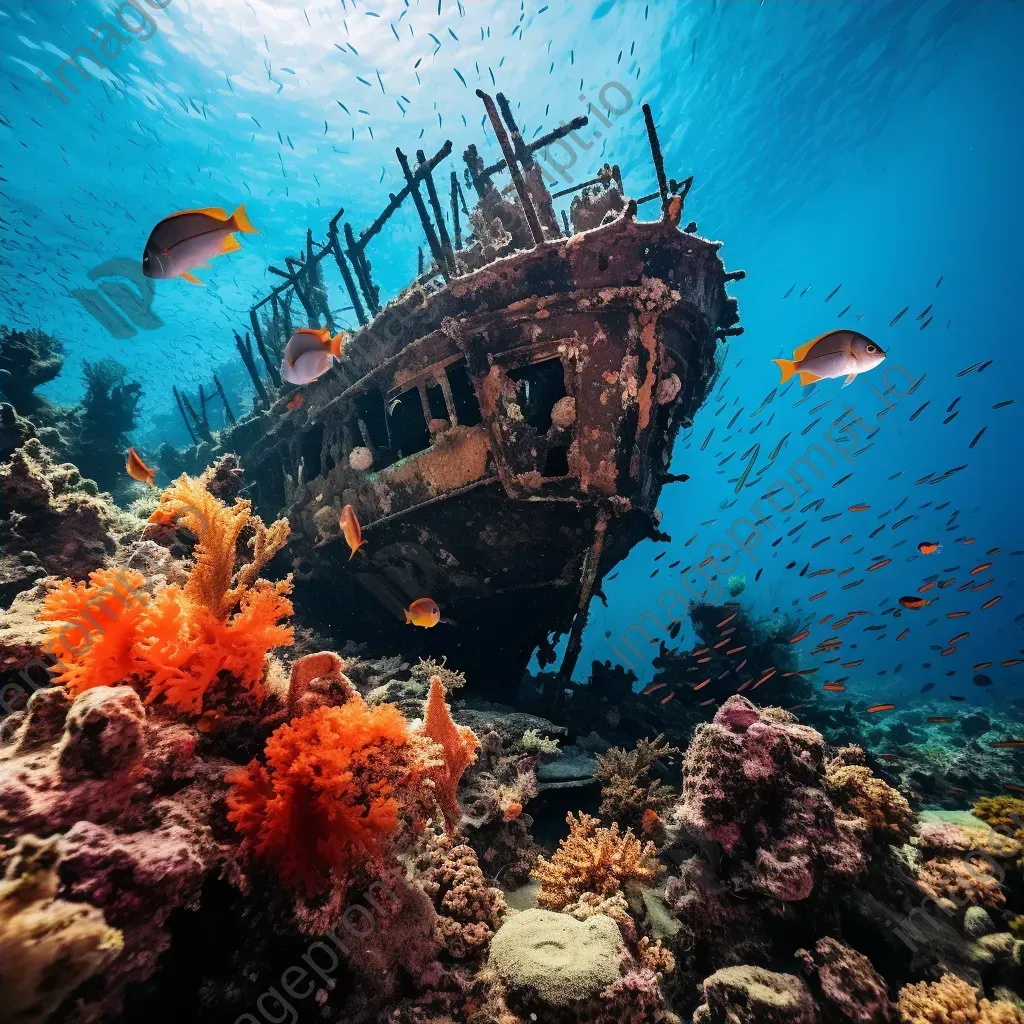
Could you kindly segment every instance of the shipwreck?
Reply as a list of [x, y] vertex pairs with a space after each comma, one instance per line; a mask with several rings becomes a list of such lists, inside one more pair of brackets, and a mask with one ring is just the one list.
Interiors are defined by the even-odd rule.
[[[321, 245], [308, 232], [306, 253], [270, 270], [285, 280], [250, 311], [252, 335], [235, 337], [257, 392], [256, 411], [213, 435], [188, 398], [175, 394], [196, 446], [184, 455], [183, 467], [195, 472], [222, 451], [241, 458], [248, 496], [264, 518], [287, 514], [294, 532], [280, 568], [293, 573], [303, 617], [342, 645], [347, 637], [368, 641], [375, 651], [446, 658], [474, 680], [517, 682], [536, 650], [543, 665], [555, 663], [557, 637], [569, 633], [558, 671], [568, 680], [578, 659], [589, 605], [606, 575], [645, 537], [658, 535], [657, 499], [667, 480], [674, 438], [693, 418], [714, 383], [721, 339], [739, 333], [737, 305], [725, 289], [744, 272], [726, 273], [717, 243], [697, 236], [695, 224], [679, 227], [691, 180], [667, 179], [651, 109], [643, 108], [658, 190], [635, 199], [624, 196], [618, 167], [606, 165], [593, 180], [551, 194], [535, 153], [588, 121], [581, 116], [529, 144], [523, 141], [505, 98], [479, 92], [504, 158], [487, 167], [473, 145], [466, 150], [464, 182], [477, 201], [470, 211], [458, 175], [452, 170], [447, 218], [438, 195], [435, 172], [452, 151], [449, 141], [431, 158], [419, 151], [415, 166], [397, 149], [405, 184], [371, 225], [357, 234], [338, 211]], [[330, 372], [300, 390], [282, 383], [277, 367], [291, 328], [291, 303], [297, 297], [309, 326], [335, 328], [321, 266], [336, 266], [359, 325]], [[396, 208], [411, 198], [422, 226], [430, 261], [402, 294], [382, 308], [366, 251]], [[443, 620], [431, 631], [406, 625], [404, 607], [423, 595], [439, 603]], [[347, 503], [355, 508], [368, 544], [354, 559], [339, 532], [339, 511]], [[569, 216], [556, 216], [554, 200], [572, 194]], [[646, 203], [661, 212], [655, 220], [639, 219]]]

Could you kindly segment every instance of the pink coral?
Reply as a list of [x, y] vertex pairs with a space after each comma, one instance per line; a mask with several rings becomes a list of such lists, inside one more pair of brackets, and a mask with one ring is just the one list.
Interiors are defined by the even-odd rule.
[[764, 715], [744, 697], [734, 694], [722, 705], [712, 722], [698, 726], [684, 759], [682, 797], [674, 812], [675, 823], [693, 838], [720, 843], [726, 852], [742, 862], [736, 874], [737, 883], [785, 902], [804, 900], [825, 878], [852, 879], [866, 866], [859, 827], [838, 814], [824, 789], [823, 739], [815, 730], [775, 716]]
[[828, 1017], [842, 1024], [886, 1024], [894, 1018], [894, 1008], [888, 997], [887, 985], [866, 957], [833, 938], [825, 937], [817, 941], [813, 950], [799, 950], [796, 955], [801, 961], [812, 990], [828, 1013]]

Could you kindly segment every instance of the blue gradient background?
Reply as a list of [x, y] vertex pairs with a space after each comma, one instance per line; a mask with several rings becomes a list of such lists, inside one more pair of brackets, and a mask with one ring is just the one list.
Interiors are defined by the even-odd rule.
[[[725, 264], [749, 275], [734, 285], [746, 334], [729, 342], [720, 400], [711, 399], [676, 447], [673, 470], [692, 479], [666, 488], [660, 504], [672, 545], [641, 544], [607, 587], [608, 608], [594, 602], [579, 672], [625, 648], [619, 637], [648, 608], [665, 622], [688, 594], [669, 562], [697, 563], [849, 401], [865, 419], [880, 410], [881, 370], [839, 393], [839, 382], [826, 382], [798, 409], [796, 388], [750, 417], [779, 379], [771, 360], [833, 326], [859, 326], [923, 384], [882, 419], [873, 447], [856, 459], [851, 480], [832, 488], [846, 468], [829, 469], [789, 518], [777, 513], [759, 548], [738, 564], [749, 580], [741, 599], [759, 612], [793, 608], [797, 615], [869, 611], [841, 633], [817, 626], [803, 651], [827, 633], [846, 640], [845, 656], [866, 658], [837, 700], [896, 696], [928, 682], [981, 703], [1017, 697], [1021, 668], [998, 668], [1021, 649], [1019, 569], [1021, 412], [1024, 402], [994, 412], [990, 406], [1020, 393], [1020, 244], [1024, 6], [1014, 2], [690, 2], [510, 3], [353, 1], [171, 0], [150, 40], [136, 39], [64, 105], [40, 80], [112, 14], [115, 3], [2, 0], [0, 4], [2, 211], [0, 222], [0, 322], [55, 331], [69, 348], [66, 369], [46, 392], [61, 401], [80, 395], [79, 361], [109, 354], [123, 362], [147, 389], [139, 445], [186, 440], [171, 407], [171, 383], [193, 390], [217, 369], [237, 391], [245, 386], [230, 332], [246, 326], [248, 304], [276, 283], [265, 267], [301, 250], [309, 226], [317, 239], [340, 204], [355, 227], [367, 224], [401, 183], [393, 148], [434, 150], [451, 137], [456, 170], [471, 140], [492, 160], [499, 153], [472, 90], [505, 91], [528, 138], [580, 113], [610, 80], [628, 87], [634, 104], [597, 140], [598, 121], [583, 129], [573, 180], [586, 179], [606, 158], [620, 164], [628, 191], [637, 196], [655, 187], [639, 103], [652, 103], [670, 176], [696, 176], [685, 208], [703, 236], [724, 240]], [[260, 233], [200, 274], [208, 287], [160, 281], [154, 307], [166, 326], [122, 342], [109, 337], [70, 295], [97, 263], [119, 256], [138, 258], [152, 224], [175, 209], [244, 203]], [[411, 207], [395, 219], [369, 254], [384, 299], [413, 275], [420, 236]], [[892, 620], [877, 614], [933, 571], [956, 565], [957, 581], [933, 607]], [[793, 435], [771, 469], [729, 509], [739, 455], [759, 440], [761, 464], [787, 430]], [[994, 584], [977, 594], [955, 592], [970, 568], [995, 546]], [[856, 566], [848, 577], [797, 578], [804, 561], [814, 568]], [[972, 663], [995, 661], [989, 690], [970, 686]], [[929, 649], [968, 628], [972, 636], [949, 658]], [[969, 468], [935, 487], [913, 481], [964, 463]], [[942, 554], [915, 559], [922, 538], [943, 541]], [[820, 425], [801, 438], [815, 407], [830, 397]], [[923, 332], [915, 316], [931, 302], [935, 321]], [[863, 571], [875, 554], [894, 559], [878, 573]], [[946, 406], [960, 394], [959, 417], [943, 426]], [[957, 378], [960, 369], [990, 358], [988, 369]], [[345, 304], [340, 284], [329, 276], [335, 306]], [[825, 506], [802, 516], [798, 509], [821, 496]], [[998, 593], [1004, 600], [985, 613], [979, 604]], [[973, 452], [967, 445], [984, 424], [989, 428]], [[873, 506], [865, 514], [844, 512], [857, 501]], [[807, 606], [806, 597], [827, 587], [829, 596]], [[932, 404], [911, 424], [909, 414], [927, 399]], [[961, 509], [956, 530], [944, 527], [952, 510]], [[887, 324], [906, 304], [911, 309], [894, 328]], [[946, 612], [963, 608], [970, 617], [947, 621]], [[742, 408], [730, 441], [724, 426]], [[859, 630], [890, 621], [886, 634]], [[907, 496], [905, 508], [877, 519]]]

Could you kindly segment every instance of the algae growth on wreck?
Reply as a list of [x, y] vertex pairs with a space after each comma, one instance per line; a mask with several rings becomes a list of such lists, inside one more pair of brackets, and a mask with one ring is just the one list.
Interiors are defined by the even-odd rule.
[[0, 4], [0, 801], [0, 1024], [283, 1024], [1024, 1024], [1024, 732], [1018, 385], [1019, 114], [1024, 8], [1010, 0], [766, 0], [319, 0], [8, 0]]

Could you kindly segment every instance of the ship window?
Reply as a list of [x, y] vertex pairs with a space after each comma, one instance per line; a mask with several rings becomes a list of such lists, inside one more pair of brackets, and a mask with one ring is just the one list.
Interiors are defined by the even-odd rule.
[[389, 404], [390, 412], [390, 429], [392, 448], [395, 460], [409, 456], [428, 448], [431, 443], [418, 388], [412, 388], [398, 396], [398, 400], [392, 399]]
[[427, 396], [431, 417], [437, 419], [450, 420], [450, 415], [445, 400], [443, 390], [440, 384], [434, 384], [426, 388]]
[[542, 476], [546, 478], [567, 476], [569, 472], [568, 457], [568, 445], [553, 445], [547, 452]]
[[[369, 441], [376, 454], [382, 455], [391, 447], [383, 395], [374, 387], [356, 397], [355, 402], [357, 421], [361, 421], [369, 435]], [[361, 436], [361, 431], [357, 431], [356, 436]], [[357, 443], [363, 444], [365, 440]]]
[[546, 433], [551, 426], [551, 410], [555, 403], [566, 395], [563, 367], [560, 358], [554, 358], [509, 371], [509, 377], [518, 384], [518, 402], [523, 411], [525, 420], [539, 433]]
[[323, 442], [323, 426], [319, 424], [306, 433], [302, 439], [301, 454], [303, 465], [303, 481], [310, 481], [321, 474], [321, 454]]
[[450, 365], [447, 369], [447, 374], [458, 419], [460, 426], [474, 426], [480, 423], [482, 419], [476, 393], [469, 375], [465, 361], [461, 361]]

